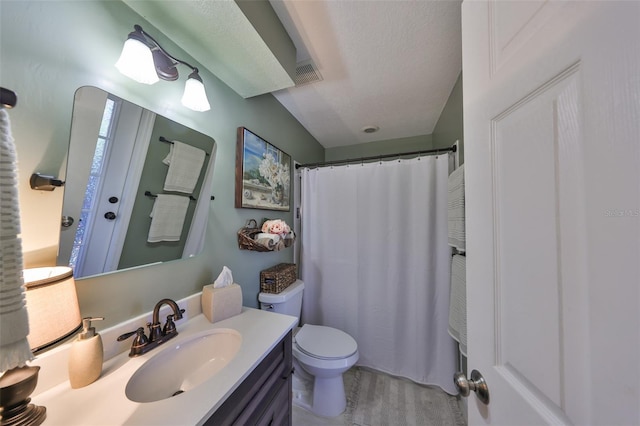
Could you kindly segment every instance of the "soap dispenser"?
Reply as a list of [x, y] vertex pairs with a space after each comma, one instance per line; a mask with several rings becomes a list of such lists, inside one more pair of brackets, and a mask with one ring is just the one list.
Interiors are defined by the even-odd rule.
[[77, 338], [72, 344], [70, 350], [68, 367], [70, 384], [73, 389], [81, 388], [88, 385], [98, 379], [102, 372], [103, 358], [103, 345], [101, 337], [91, 325], [91, 321], [104, 320], [104, 317], [85, 317], [82, 321], [83, 330], [78, 334]]

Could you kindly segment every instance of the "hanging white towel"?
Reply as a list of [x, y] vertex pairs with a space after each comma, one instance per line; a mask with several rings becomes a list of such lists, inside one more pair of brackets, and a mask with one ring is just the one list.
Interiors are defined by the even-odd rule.
[[165, 179], [164, 190], [167, 191], [181, 192], [191, 194], [196, 186], [205, 158], [205, 152], [200, 149], [178, 141], [174, 141], [170, 146], [170, 152], [162, 162], [170, 166]]
[[466, 257], [459, 255], [453, 255], [451, 263], [451, 285], [449, 319], [448, 333], [459, 343], [460, 351], [463, 355], [467, 356], [467, 328], [466, 305]]
[[448, 180], [448, 233], [449, 245], [463, 252], [466, 250], [465, 221], [465, 207], [464, 164], [450, 174]]
[[22, 274], [23, 266], [22, 249], [21, 240], [17, 237], [20, 233], [20, 228], [17, 186], [17, 162], [14, 142], [11, 134], [9, 117], [7, 111], [0, 108], [0, 266], [0, 334], [0, 371], [4, 371], [15, 367], [22, 366], [33, 357], [26, 337], [29, 333], [28, 315], [26, 311], [23, 278]]
[[179, 241], [181, 237], [183, 227], [190, 199], [184, 196], [165, 194], [158, 194], [153, 206], [150, 216], [152, 218], [147, 241], [151, 243], [163, 241]]

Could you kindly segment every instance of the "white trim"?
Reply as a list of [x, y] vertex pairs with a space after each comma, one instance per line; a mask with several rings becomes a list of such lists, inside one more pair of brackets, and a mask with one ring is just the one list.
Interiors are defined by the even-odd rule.
[[137, 134], [134, 142], [134, 146], [129, 168], [122, 191], [118, 212], [118, 216], [119, 220], [115, 223], [105, 262], [105, 271], [116, 270], [118, 266], [122, 252], [132, 212], [135, 202], [136, 196], [155, 122], [156, 114], [143, 108]]

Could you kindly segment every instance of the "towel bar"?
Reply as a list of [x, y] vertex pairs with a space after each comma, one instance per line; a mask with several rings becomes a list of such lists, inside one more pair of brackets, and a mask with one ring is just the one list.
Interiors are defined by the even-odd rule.
[[[155, 194], [153, 194], [149, 191], [145, 191], [144, 195], [151, 198], [157, 198], [157, 195]], [[197, 201], [197, 199], [192, 196], [189, 196], [189, 199], [192, 201]]]
[[[157, 196], [157, 195], [152, 193], [149, 191], [145, 191], [144, 195], [151, 198], [156, 198]], [[192, 196], [189, 196], [190, 200], [193, 201], [197, 201], [197, 199]], [[213, 200], [216, 198], [213, 196], [211, 196], [211, 200]]]
[[[161, 142], [170, 143], [168, 144], [173, 144], [174, 142], [165, 138], [166, 137], [160, 136], [159, 139]], [[206, 154], [204, 155], [209, 156], [209, 153], [207, 152], [204, 153]]]

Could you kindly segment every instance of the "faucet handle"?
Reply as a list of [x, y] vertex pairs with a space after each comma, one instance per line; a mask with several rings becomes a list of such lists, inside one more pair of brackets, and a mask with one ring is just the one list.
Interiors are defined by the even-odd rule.
[[140, 326], [137, 330], [121, 335], [117, 338], [117, 341], [122, 341], [127, 339], [135, 334], [136, 336], [133, 340], [129, 356], [131, 357], [139, 355], [143, 353], [142, 348], [146, 346], [150, 341], [144, 333], [144, 328]]
[[141, 326], [136, 330], [120, 335], [117, 339], [117, 341], [121, 341], [125, 340], [134, 335], [138, 335], [136, 337], [136, 339], [144, 340], [148, 340], [144, 334], [144, 330]]
[[173, 320], [175, 315], [171, 314], [167, 316], [167, 319], [163, 329], [163, 334], [166, 335], [171, 333], [176, 332], [176, 328], [175, 324]]

